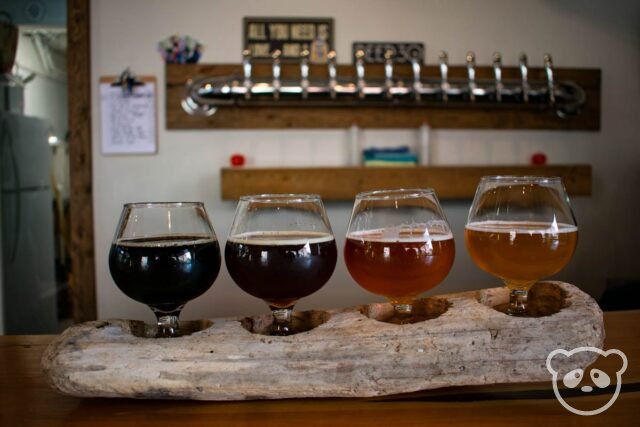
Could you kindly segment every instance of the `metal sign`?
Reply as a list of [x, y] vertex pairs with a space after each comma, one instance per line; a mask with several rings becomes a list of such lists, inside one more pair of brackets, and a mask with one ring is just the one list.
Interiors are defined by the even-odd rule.
[[414, 56], [418, 58], [419, 62], [423, 64], [425, 53], [424, 44], [419, 42], [354, 42], [352, 45], [352, 58], [355, 58], [355, 54], [358, 50], [362, 50], [366, 53], [364, 59], [365, 63], [385, 63], [385, 53], [390, 49], [393, 53], [393, 61], [396, 63], [409, 63]]
[[333, 18], [282, 18], [244, 17], [244, 49], [250, 50], [252, 59], [257, 60], [271, 60], [271, 54], [276, 50], [280, 50], [282, 61], [293, 61], [298, 60], [304, 50], [309, 50], [311, 63], [323, 63], [327, 61], [328, 54], [333, 48], [334, 41], [333, 24]]

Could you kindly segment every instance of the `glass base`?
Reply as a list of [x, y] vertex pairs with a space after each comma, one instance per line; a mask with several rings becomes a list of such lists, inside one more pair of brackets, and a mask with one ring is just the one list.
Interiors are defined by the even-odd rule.
[[293, 327], [292, 314], [293, 306], [285, 308], [279, 308], [270, 306], [272, 313], [273, 317], [273, 321], [270, 328], [270, 335], [275, 336], [288, 336], [296, 333]]
[[528, 295], [528, 290], [512, 289], [510, 295], [510, 299], [508, 308], [506, 310], [506, 314], [511, 316], [522, 317], [527, 317], [528, 315], [527, 307]]
[[390, 300], [394, 310], [390, 313], [385, 313], [374, 317], [367, 315], [369, 318], [373, 318], [378, 321], [391, 324], [401, 325], [414, 324], [437, 318], [446, 312], [451, 304], [446, 299], [429, 297], [431, 298], [414, 299], [409, 302]]
[[401, 325], [406, 324], [415, 323], [415, 319], [413, 319], [413, 305], [408, 303], [402, 303], [398, 304], [393, 304], [393, 313], [388, 317], [384, 319], [384, 322], [388, 323]]
[[152, 307], [151, 308], [156, 316], [157, 320], [157, 331], [155, 337], [159, 338], [176, 337], [180, 336], [179, 316], [184, 306], [184, 304], [176, 309], [168, 312]]

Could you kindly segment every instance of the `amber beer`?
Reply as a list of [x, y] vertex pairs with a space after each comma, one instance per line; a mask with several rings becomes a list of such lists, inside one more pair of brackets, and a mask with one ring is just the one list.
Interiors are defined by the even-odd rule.
[[509, 288], [527, 290], [537, 281], [557, 273], [569, 262], [576, 248], [578, 231], [577, 226], [566, 224], [506, 221], [470, 222], [465, 228], [465, 240], [470, 255], [476, 264], [483, 270], [504, 280]]
[[371, 292], [386, 297], [394, 303], [409, 303], [422, 293], [436, 286], [446, 277], [452, 266], [455, 255], [455, 246], [452, 234], [441, 234], [433, 233], [426, 238], [423, 234], [415, 236], [400, 235], [394, 238], [384, 238], [382, 231], [366, 231], [347, 234], [344, 252], [345, 263], [350, 274], [359, 285]]

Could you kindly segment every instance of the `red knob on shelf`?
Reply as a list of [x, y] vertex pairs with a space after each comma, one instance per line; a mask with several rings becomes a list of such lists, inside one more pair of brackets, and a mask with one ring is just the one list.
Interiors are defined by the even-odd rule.
[[547, 161], [547, 156], [543, 153], [534, 153], [531, 157], [531, 164], [539, 166], [546, 165]]
[[233, 154], [230, 158], [230, 164], [235, 167], [239, 167], [244, 165], [245, 163], [245, 159], [244, 155], [240, 154]]

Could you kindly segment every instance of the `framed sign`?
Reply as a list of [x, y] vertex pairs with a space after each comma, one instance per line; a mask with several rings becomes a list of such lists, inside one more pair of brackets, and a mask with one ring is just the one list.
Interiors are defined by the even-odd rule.
[[272, 52], [278, 49], [282, 52], [281, 61], [295, 61], [299, 59], [301, 52], [306, 49], [310, 51], [310, 63], [323, 63], [327, 61], [328, 53], [333, 49], [334, 41], [333, 18], [299, 18], [245, 17], [243, 26], [244, 36], [244, 48], [250, 51], [253, 59], [257, 61], [270, 61]]
[[417, 42], [354, 42], [352, 45], [352, 58], [355, 58], [355, 53], [361, 49], [365, 51], [364, 63], [385, 63], [384, 55], [387, 50], [391, 50], [394, 54], [393, 59], [395, 63], [409, 63], [414, 56], [417, 57], [420, 63], [424, 63], [425, 51], [423, 43]]

